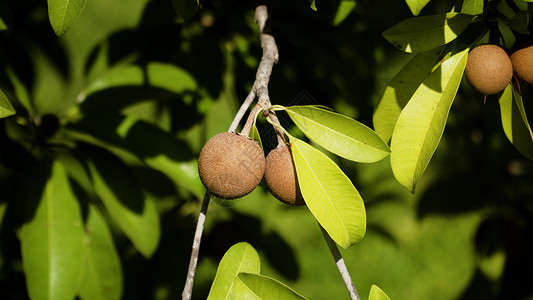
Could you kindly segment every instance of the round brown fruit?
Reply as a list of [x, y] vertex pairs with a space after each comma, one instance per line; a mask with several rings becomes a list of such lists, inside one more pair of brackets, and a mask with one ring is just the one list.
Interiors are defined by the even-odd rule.
[[533, 86], [533, 46], [530, 46], [519, 50], [513, 53], [510, 57], [515, 75], [520, 79], [529, 84]]
[[265, 158], [262, 150], [258, 143], [247, 137], [235, 133], [225, 132], [216, 135], [209, 139], [202, 149], [198, 161], [198, 168], [201, 181], [210, 192], [217, 197], [225, 199], [234, 199], [244, 196], [254, 190], [260, 182], [263, 176], [265, 168]]
[[289, 148], [286, 145], [272, 150], [267, 156], [264, 178], [267, 185], [272, 194], [279, 200], [290, 205], [306, 205], [300, 191], [293, 161]]
[[484, 44], [475, 48], [469, 53], [465, 71], [466, 78], [470, 85], [484, 95], [489, 95], [501, 92], [511, 81], [513, 72], [513, 66], [509, 57], [504, 49], [497, 45], [489, 44]]

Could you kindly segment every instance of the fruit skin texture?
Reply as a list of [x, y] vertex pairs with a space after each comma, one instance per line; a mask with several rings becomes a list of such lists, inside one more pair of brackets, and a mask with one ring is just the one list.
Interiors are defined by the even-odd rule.
[[513, 73], [513, 66], [509, 57], [503, 48], [497, 45], [485, 44], [475, 48], [469, 53], [465, 71], [466, 78], [470, 85], [484, 95], [488, 95], [495, 94], [502, 91], [511, 81]]
[[533, 46], [530, 46], [519, 50], [515, 52], [510, 56], [512, 63], [514, 72], [517, 77], [531, 85], [533, 85]]
[[202, 149], [198, 161], [198, 168], [201, 181], [210, 192], [217, 197], [225, 199], [233, 199], [242, 197], [251, 192], [260, 182], [263, 176], [265, 167], [265, 158], [262, 150], [258, 143], [247, 137], [236, 134], [236, 133], [225, 132], [216, 135], [209, 139]]
[[283, 146], [272, 150], [267, 156], [266, 161], [266, 165], [264, 177], [267, 185], [272, 194], [279, 200], [287, 204], [300, 206], [305, 204], [304, 200], [301, 194], [298, 183], [294, 165], [290, 151], [288, 146]]

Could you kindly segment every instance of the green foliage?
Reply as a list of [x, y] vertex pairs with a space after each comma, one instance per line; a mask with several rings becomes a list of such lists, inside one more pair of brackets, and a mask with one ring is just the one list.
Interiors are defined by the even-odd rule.
[[299, 139], [291, 137], [291, 151], [294, 161], [300, 189], [307, 206], [319, 223], [328, 233], [334, 241], [345, 249], [358, 242], [363, 238], [366, 228], [366, 215], [363, 200], [349, 179], [335, 163], [323, 153]]
[[235, 283], [232, 292], [229, 296], [229, 299], [254, 299], [273, 300], [277, 299], [300, 300], [305, 298], [284, 284], [272, 278], [263, 275], [246, 273], [239, 273], [235, 279]]
[[333, 25], [337, 26], [341, 23], [352, 13], [358, 3], [354, 0], [341, 0], [343, 1], [339, 1], [339, 5], [338, 6], [337, 11], [333, 20]]
[[533, 134], [527, 118], [522, 97], [513, 85], [509, 84], [500, 97], [499, 102], [501, 114], [501, 121], [504, 132], [509, 141], [525, 156], [531, 160], [533, 160]]
[[428, 76], [414, 94], [399, 116], [391, 139], [391, 166], [397, 180], [410, 191], [414, 193], [416, 185], [427, 166], [441, 139], [450, 109], [460, 84], [466, 62], [469, 49], [465, 49], [453, 55], [442, 63], [439, 67]]
[[67, 32], [80, 16], [86, 4], [87, 0], [48, 0], [48, 11], [50, 22], [57, 36], [61, 36]]
[[[21, 234], [21, 251], [29, 295], [33, 299], [73, 299], [76, 295], [81, 283], [84, 270], [84, 244], [83, 224], [80, 205], [70, 186], [65, 168], [56, 160], [50, 167], [50, 176], [43, 187], [37, 185], [42, 179], [34, 177], [29, 177], [28, 203], [25, 212], [26, 221], [22, 227]], [[43, 175], [38, 172], [34, 176]]]
[[419, 15], [419, 14], [423, 8], [427, 5], [430, 0], [408, 0], [404, 1], [406, 2], [410, 9], [412, 14], [416, 16]]
[[390, 300], [390, 299], [378, 286], [374, 285], [372, 285], [371, 288], [368, 300]]
[[473, 15], [483, 14], [484, 5], [484, 1], [482, 0], [464, 0], [461, 9], [461, 13]]
[[414, 17], [407, 20], [403, 21], [383, 32], [383, 36], [394, 46], [403, 51], [411, 53], [417, 53], [431, 50], [444, 45], [456, 39], [468, 26], [474, 18], [472, 15], [456, 13], [449, 13], [427, 16]]
[[316, 143], [333, 153], [347, 159], [359, 162], [375, 162], [380, 160], [389, 155], [390, 151], [386, 143], [372, 130], [363, 124], [346, 116], [317, 107], [309, 106], [292, 106], [285, 109], [298, 128], [309, 138]]
[[1, 89], [0, 92], [0, 118], [2, 118], [15, 114], [15, 111], [7, 97]]

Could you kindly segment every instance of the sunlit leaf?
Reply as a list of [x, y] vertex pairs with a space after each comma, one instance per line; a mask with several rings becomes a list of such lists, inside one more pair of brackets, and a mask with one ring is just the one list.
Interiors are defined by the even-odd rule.
[[338, 25], [345, 20], [348, 16], [355, 8], [357, 3], [356, 0], [341, 0], [337, 9], [337, 11], [333, 20], [333, 25], [337, 26]]
[[96, 92], [116, 87], [125, 86], [138, 86], [160, 88], [178, 94], [197, 89], [197, 84], [194, 78], [186, 70], [171, 64], [156, 62], [151, 62], [144, 67], [135, 65], [118, 66], [104, 73], [89, 84], [77, 97], [77, 101], [81, 103], [90, 95]]
[[93, 182], [96, 193], [102, 201], [106, 209], [113, 220], [130, 240], [138, 251], [146, 257], [150, 257], [156, 249], [159, 243], [160, 231], [159, 217], [154, 202], [146, 199], [138, 185], [132, 177], [131, 171], [114, 156], [104, 151], [100, 151], [95, 148], [91, 148], [91, 151], [86, 151], [87, 162]]
[[115, 154], [128, 154], [135, 157], [141, 162], [165, 174], [175, 183], [177, 187], [182, 188], [200, 198], [204, 195], [205, 190], [198, 176], [196, 157], [190, 157], [189, 149], [169, 134], [155, 126], [130, 116], [107, 116], [103, 119], [100, 114], [92, 114], [69, 126], [69, 132], [74, 138], [106, 148], [117, 148]]
[[66, 171], [60, 163], [56, 161], [51, 167], [51, 171], [42, 191], [32, 185], [43, 178], [27, 178], [29, 182], [27, 188], [31, 188], [25, 214], [26, 222], [22, 225], [21, 237], [21, 252], [28, 292], [31, 299], [69, 300], [74, 299], [77, 293], [82, 279], [84, 262], [83, 239], [83, 225], [80, 206], [70, 186]]
[[378, 286], [374, 285], [372, 285], [371, 288], [369, 295], [369, 300], [390, 300], [390, 299]]
[[499, 100], [501, 115], [502, 126], [505, 133], [510, 142], [514, 145], [517, 150], [529, 159], [533, 161], [533, 134], [527, 118], [522, 99], [516, 88], [509, 84], [502, 94]]
[[274, 300], [282, 299], [287, 300], [292, 300], [290, 299], [299, 300], [306, 299], [295, 291], [288, 287], [288, 286], [277, 280], [263, 275], [247, 273], [240, 273], [235, 279], [235, 283], [231, 293], [227, 299], [251, 299]]
[[378, 161], [389, 155], [390, 151], [386, 143], [371, 129], [365, 125], [349, 117], [333, 112], [310, 106], [293, 106], [285, 108], [290, 117], [299, 129], [308, 137], [313, 141], [331, 152], [347, 159], [360, 162], [373, 162]]
[[430, 50], [446, 44], [454, 40], [466, 29], [475, 16], [465, 14], [455, 13], [437, 14], [436, 15], [415, 17], [405, 20], [383, 32], [383, 36], [393, 45], [399, 49], [406, 52], [422, 52]]
[[473, 15], [481, 14], [483, 13], [484, 5], [484, 0], [463, 0], [463, 4], [461, 9], [461, 13]]
[[310, 211], [335, 242], [345, 249], [363, 239], [366, 229], [366, 213], [362, 198], [350, 180], [331, 159], [319, 150], [298, 139], [291, 137], [291, 148], [301, 193]]
[[413, 15], [417, 16], [420, 12], [427, 4], [431, 0], [405, 0], [411, 11]]
[[48, 0], [48, 11], [49, 19], [53, 29], [58, 36], [62, 36], [76, 21], [81, 14], [85, 6], [87, 0]]
[[227, 299], [231, 291], [235, 279], [238, 274], [242, 272], [248, 273], [259, 274], [260, 270], [260, 262], [259, 257], [255, 249], [249, 244], [245, 242], [241, 242], [232, 246], [225, 254], [219, 264], [216, 275], [207, 299]]
[[10, 116], [15, 114], [15, 111], [7, 97], [1, 89], [0, 91], [0, 118], [2, 118]]
[[195, 16], [198, 10], [199, 6], [199, 0], [172, 0], [172, 2], [174, 9], [179, 16], [180, 16], [185, 20], [189, 20]]
[[105, 220], [99, 211], [94, 205], [89, 205], [90, 208], [85, 233], [85, 269], [84, 276], [79, 295], [82, 299], [121, 300], [122, 290], [122, 271], [119, 257], [114, 245], [111, 233]]
[[455, 54], [441, 64], [424, 82], [417, 90], [398, 118], [392, 137], [391, 146], [391, 164], [393, 172], [397, 180], [410, 191], [414, 193], [415, 187], [428, 164], [439, 143], [443, 133], [449, 112], [459, 86], [466, 63], [469, 48]]
[[311, 9], [313, 9], [315, 11], [317, 10], [316, 5], [316, 0], [309, 0], [310, 5]]
[[434, 67], [445, 55], [445, 49], [438, 48], [429, 51], [416, 54], [394, 77], [387, 86], [374, 113], [373, 118], [374, 129], [381, 137], [386, 142], [390, 141], [396, 122], [402, 110], [418, 88], [431, 72]]

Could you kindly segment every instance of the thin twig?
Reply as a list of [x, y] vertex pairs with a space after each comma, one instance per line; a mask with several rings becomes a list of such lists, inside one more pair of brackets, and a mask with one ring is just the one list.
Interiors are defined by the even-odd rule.
[[345, 285], [352, 300], [361, 300], [357, 292], [354, 284], [351, 278], [343, 258], [337, 247], [336, 243], [332, 239], [325, 229], [320, 225], [319, 225], [321, 229], [330, 251], [332, 254], [338, 269], [344, 281]]
[[191, 256], [189, 266], [187, 277], [184, 289], [182, 293], [182, 299], [191, 299], [194, 280], [197, 264], [199, 253], [200, 245], [208, 207], [210, 201], [211, 195], [209, 191], [206, 191], [202, 204], [201, 210], [198, 219], [194, 237]]
[[[247, 97], [236, 114], [228, 130], [230, 132], [235, 132], [245, 113], [253, 101], [258, 96], [258, 104], [267, 110], [271, 105], [268, 93], [268, 84], [274, 63], [277, 63], [279, 55], [277, 47], [274, 38], [266, 32], [266, 23], [268, 16], [266, 6], [257, 6], [255, 14], [255, 19], [258, 25], [261, 36], [261, 45], [263, 50], [263, 54], [261, 59], [253, 86]], [[188, 273], [185, 286], [182, 295], [182, 300], [191, 300], [194, 280], [198, 258], [200, 244], [208, 207], [210, 200], [210, 192], [206, 191], [199, 216], [194, 238]]]

